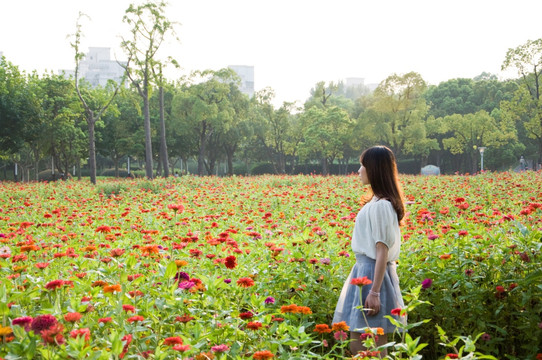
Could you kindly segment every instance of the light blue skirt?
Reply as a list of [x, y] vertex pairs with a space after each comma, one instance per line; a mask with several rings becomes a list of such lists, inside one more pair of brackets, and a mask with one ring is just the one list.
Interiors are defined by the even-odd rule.
[[[333, 324], [344, 320], [350, 328], [350, 331], [363, 332], [364, 328], [369, 327], [373, 328], [378, 327], [383, 328], [386, 334], [396, 332], [396, 326], [383, 316], [391, 315], [391, 310], [397, 308], [404, 308], [404, 304], [401, 293], [396, 268], [397, 266], [395, 262], [388, 262], [380, 292], [381, 307], [379, 313], [373, 316], [369, 316], [366, 311], [364, 317], [361, 309], [355, 308], [360, 306], [360, 300], [359, 287], [355, 285], [350, 284], [351, 279], [366, 276], [370, 279], [374, 278], [375, 265], [376, 261], [364, 255], [356, 254], [356, 262], [341, 291], [334, 315]], [[372, 285], [362, 286], [362, 300], [364, 304]], [[406, 317], [391, 316], [402, 323], [406, 325]]]

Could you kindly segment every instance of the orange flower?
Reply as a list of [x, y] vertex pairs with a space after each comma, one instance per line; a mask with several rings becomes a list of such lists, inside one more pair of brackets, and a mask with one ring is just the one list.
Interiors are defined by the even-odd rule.
[[290, 305], [285, 305], [281, 306], [281, 313], [297, 313], [298, 306], [296, 304], [292, 304]]
[[308, 314], [312, 314], [312, 309], [311, 311], [310, 307], [302, 306], [298, 306], [297, 308], [297, 312], [300, 313], [308, 315]]
[[325, 333], [329, 333], [332, 331], [327, 324], [317, 324], [315, 327], [314, 331], [319, 333], [321, 334]]
[[147, 245], [142, 247], [141, 249], [142, 255], [148, 255], [155, 254], [159, 254], [159, 250], [158, 245], [154, 245], [156, 244], [152, 245]]
[[446, 260], [451, 258], [451, 254], [442, 254], [444, 255], [440, 255], [439, 258], [443, 260]]
[[257, 359], [261, 360], [270, 359], [274, 357], [273, 353], [272, 353], [268, 350], [264, 350], [262, 351], [258, 351], [253, 354], [253, 359]]
[[121, 288], [120, 284], [115, 284], [117, 285], [107, 285], [103, 287], [104, 294], [105, 293], [110, 293], [117, 292], [121, 292], [122, 289]]
[[188, 265], [188, 262], [184, 260], [175, 260], [175, 263], [177, 267], [178, 268]]
[[182, 338], [178, 337], [169, 337], [165, 339], [163, 344], [166, 345], [175, 345], [180, 344], [178, 345], [183, 345], [183, 341]]
[[332, 331], [338, 331], [342, 330], [345, 331], [349, 331], [349, 327], [344, 320], [340, 322], [336, 323], [333, 323], [332, 327]]

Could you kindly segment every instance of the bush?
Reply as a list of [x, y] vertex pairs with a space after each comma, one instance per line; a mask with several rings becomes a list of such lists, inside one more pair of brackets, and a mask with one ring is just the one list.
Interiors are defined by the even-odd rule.
[[106, 169], [101, 172], [100, 176], [109, 177], [128, 178], [133, 178], [135, 177], [133, 173], [134, 172], [127, 173], [129, 172], [125, 169], [119, 169], [118, 172], [118, 176], [115, 175], [115, 169], [113, 168], [109, 168], [111, 169]]
[[98, 193], [98, 194], [102, 194], [105, 196], [118, 195], [127, 190], [128, 186], [124, 183], [105, 183], [107, 184], [103, 184], [97, 185], [96, 189]]

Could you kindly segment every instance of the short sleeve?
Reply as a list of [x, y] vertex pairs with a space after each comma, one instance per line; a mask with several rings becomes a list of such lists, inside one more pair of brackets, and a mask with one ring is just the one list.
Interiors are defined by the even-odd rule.
[[379, 200], [374, 203], [369, 216], [371, 229], [372, 237], [376, 243], [381, 242], [385, 244], [389, 249], [395, 244], [395, 236], [394, 227], [397, 220], [397, 215], [391, 203], [387, 200]]

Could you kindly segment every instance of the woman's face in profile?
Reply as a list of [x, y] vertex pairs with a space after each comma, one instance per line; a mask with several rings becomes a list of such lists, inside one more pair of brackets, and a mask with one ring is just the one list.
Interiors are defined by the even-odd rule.
[[358, 171], [359, 176], [361, 180], [364, 185], [368, 185], [370, 184], [368, 179], [366, 170], [364, 166], [362, 165], [361, 165]]

